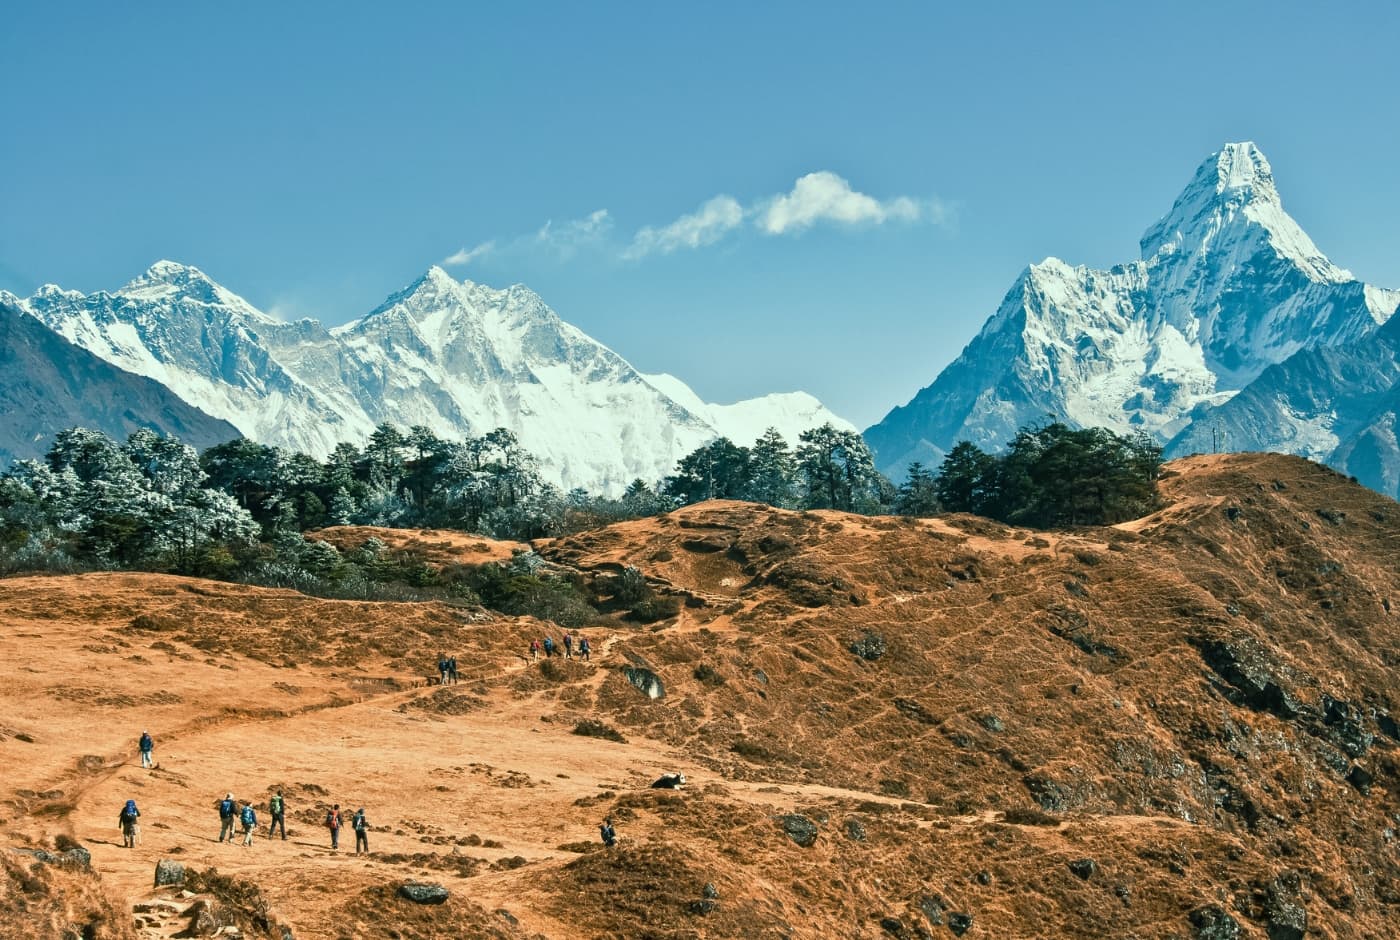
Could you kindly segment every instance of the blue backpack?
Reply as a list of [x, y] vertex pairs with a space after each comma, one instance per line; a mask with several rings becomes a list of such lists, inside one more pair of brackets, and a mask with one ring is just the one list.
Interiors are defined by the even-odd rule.
[[229, 799], [225, 799], [220, 802], [220, 806], [219, 810], [221, 818], [230, 818], [234, 813], [234, 802]]
[[255, 813], [252, 805], [242, 807], [242, 822], [246, 825], [253, 825], [255, 821]]

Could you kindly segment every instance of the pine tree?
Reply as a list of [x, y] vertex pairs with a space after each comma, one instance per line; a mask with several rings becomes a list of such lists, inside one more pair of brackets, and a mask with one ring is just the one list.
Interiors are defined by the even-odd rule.
[[782, 508], [791, 508], [795, 505], [794, 492], [794, 460], [788, 443], [776, 428], [769, 427], [750, 449], [749, 482], [743, 498]]

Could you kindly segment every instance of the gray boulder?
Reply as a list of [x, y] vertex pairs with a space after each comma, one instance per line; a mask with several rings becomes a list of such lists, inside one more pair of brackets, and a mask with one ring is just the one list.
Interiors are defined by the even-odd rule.
[[400, 886], [398, 894], [408, 900], [420, 904], [442, 904], [449, 898], [449, 892], [444, 886], [434, 884], [407, 882]]
[[183, 884], [185, 879], [185, 865], [169, 859], [161, 859], [157, 864], [154, 877], [154, 886], [158, 888], [163, 886]]
[[788, 814], [778, 818], [785, 833], [798, 845], [805, 848], [811, 847], [815, 842], [819, 833], [817, 825], [809, 818], [800, 814]]

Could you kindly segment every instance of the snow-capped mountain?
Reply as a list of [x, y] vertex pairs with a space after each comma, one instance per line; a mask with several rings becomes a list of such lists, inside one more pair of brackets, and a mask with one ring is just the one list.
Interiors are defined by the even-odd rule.
[[1352, 344], [1387, 321], [1400, 303], [1400, 292], [1372, 288], [1331, 263], [1283, 209], [1269, 164], [1259, 149], [1249, 142], [1229, 144], [1205, 161], [1172, 207], [1141, 239], [1141, 259], [1103, 272], [1050, 258], [1025, 270], [977, 336], [932, 384], [864, 433], [884, 471], [900, 477], [912, 460], [935, 464], [954, 443], [966, 439], [988, 450], [1000, 448], [1019, 427], [1052, 415], [1072, 425], [1106, 427], [1122, 433], [1144, 430], [1163, 442], [1181, 433], [1199, 413], [1228, 401], [1270, 367], [1302, 351]]
[[122, 290], [87, 295], [48, 286], [16, 304], [69, 340], [123, 369], [158, 380], [191, 404], [228, 421], [250, 438], [323, 457], [340, 441], [364, 442], [377, 424], [422, 425], [449, 439], [508, 427], [540, 461], [544, 475], [562, 486], [616, 493], [636, 478], [653, 481], [672, 471], [678, 458], [720, 434], [746, 444], [771, 424], [795, 441], [800, 431], [827, 422], [852, 428], [807, 395], [775, 395], [727, 406], [705, 405], [683, 382], [645, 378], [617, 354], [558, 317], [535, 293], [520, 285], [503, 290], [455, 280], [437, 266], [362, 318], [329, 330], [312, 320], [281, 323], [188, 266], [162, 260]]
[[1347, 345], [1304, 350], [1265, 370], [1257, 379], [1220, 407], [1197, 410], [1191, 423], [1165, 446], [1169, 456], [1220, 449], [1285, 451], [1328, 463], [1376, 490], [1400, 499], [1400, 450], [1396, 439], [1397, 415], [1400, 411], [1400, 317], [1392, 317], [1386, 324]]
[[181, 400], [161, 384], [117, 368], [55, 334], [8, 302], [0, 302], [0, 468], [17, 459], [40, 457], [47, 451], [57, 431], [76, 426], [91, 427], [120, 441], [139, 428], [149, 428], [202, 448], [236, 438], [238, 432], [228, 423], [209, 416]]

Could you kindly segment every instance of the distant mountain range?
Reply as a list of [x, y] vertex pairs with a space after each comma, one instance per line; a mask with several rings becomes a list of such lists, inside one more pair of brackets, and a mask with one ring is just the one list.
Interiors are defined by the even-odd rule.
[[807, 393], [772, 395], [727, 406], [706, 404], [678, 378], [642, 375], [617, 354], [558, 317], [535, 293], [520, 285], [503, 290], [455, 280], [436, 266], [362, 318], [331, 330], [310, 319], [287, 324], [267, 315], [193, 267], [162, 260], [122, 289], [88, 295], [47, 285], [25, 300], [0, 292], [0, 300], [22, 310], [73, 344], [123, 370], [158, 381], [186, 403], [227, 421], [250, 439], [324, 457], [340, 440], [363, 444], [378, 423], [424, 427], [454, 440], [504, 427], [516, 433], [523, 446], [540, 459], [542, 474], [561, 486], [616, 493], [637, 477], [651, 483], [673, 471], [677, 459], [721, 434], [747, 446], [770, 425], [794, 442], [800, 432], [827, 422], [855, 430]]
[[212, 417], [181, 400], [158, 382], [123, 371], [65, 340], [10, 303], [0, 302], [0, 466], [17, 459], [39, 457], [47, 450], [58, 430], [78, 425], [97, 429], [120, 441], [139, 428], [149, 428], [202, 448], [239, 436], [233, 425]]
[[1400, 292], [1365, 285], [1327, 259], [1283, 208], [1269, 164], [1259, 149], [1249, 142], [1229, 144], [1202, 163], [1170, 211], [1142, 236], [1141, 259], [1104, 271], [1048, 259], [1025, 270], [972, 343], [926, 388], [864, 433], [883, 472], [901, 478], [913, 460], [935, 466], [955, 443], [966, 439], [986, 449], [1000, 448], [1020, 426], [1053, 416], [1074, 426], [1104, 426], [1124, 434], [1142, 430], [1166, 446], [1169, 456], [1208, 450], [1266, 450], [1299, 454], [1335, 465], [1373, 488], [1396, 497], [1400, 482], [1400, 449], [1396, 445], [1396, 416], [1400, 401], [1399, 329], [1388, 323], [1400, 302]]

